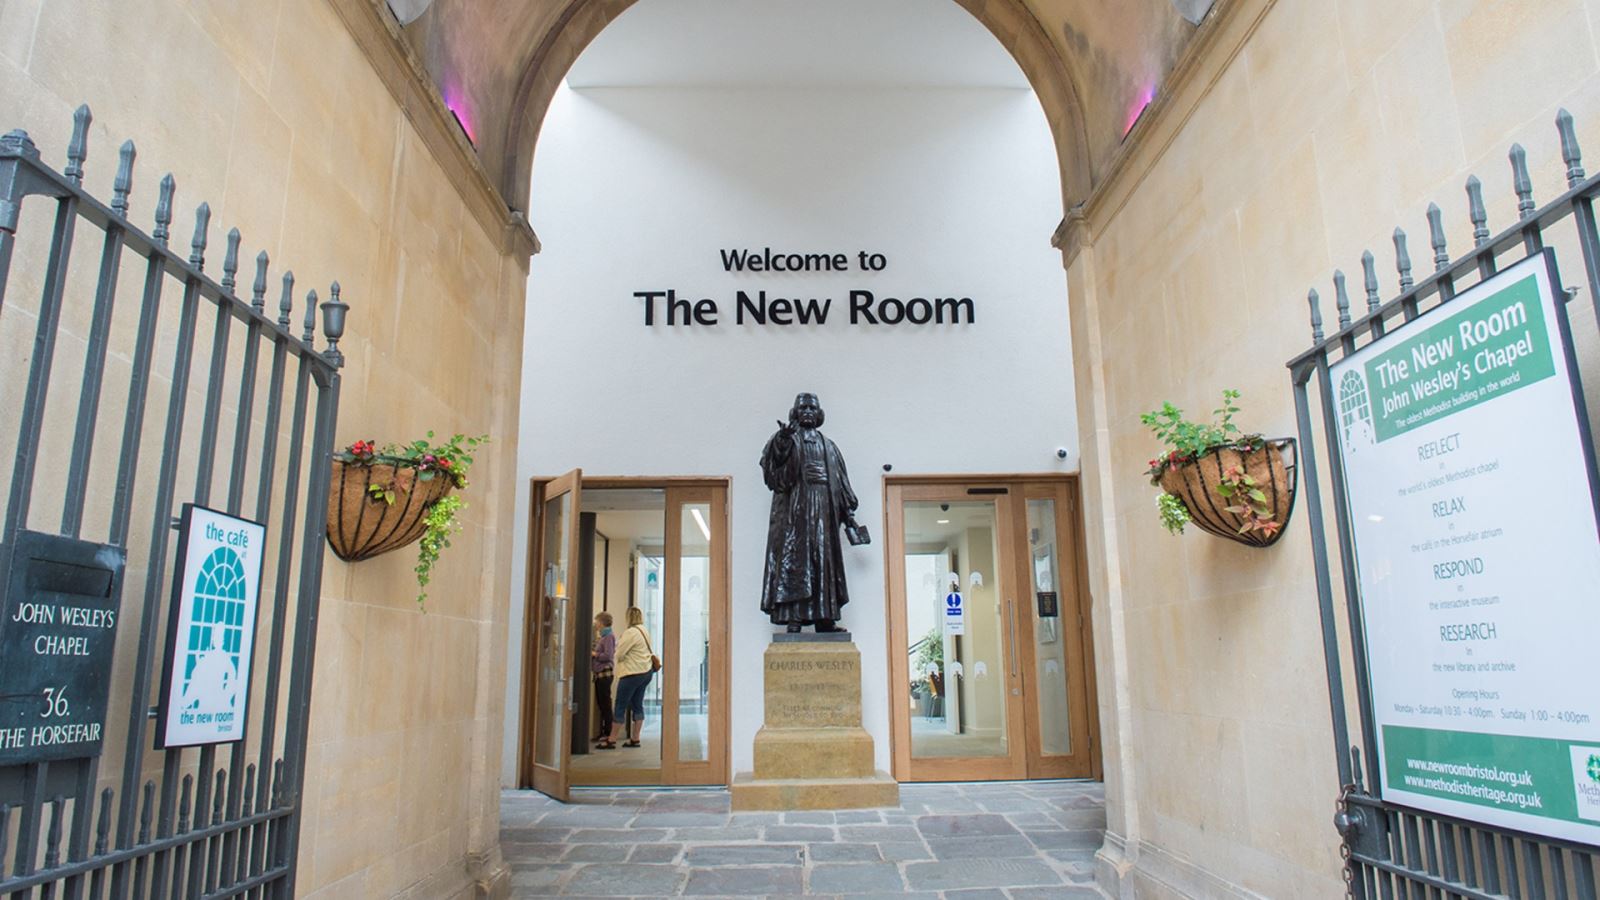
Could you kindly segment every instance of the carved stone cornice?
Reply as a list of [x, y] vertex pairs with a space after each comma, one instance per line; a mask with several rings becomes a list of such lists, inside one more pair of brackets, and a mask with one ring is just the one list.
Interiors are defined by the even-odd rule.
[[1071, 210], [1052, 235], [1052, 245], [1061, 250], [1068, 266], [1083, 247], [1093, 246], [1093, 235], [1101, 233], [1131, 198], [1229, 66], [1233, 62], [1277, 0], [1217, 0], [1149, 106], [1135, 124], [1108, 165], [1105, 177], [1094, 187], [1086, 201]]
[[528, 258], [539, 251], [539, 241], [522, 212], [512, 210], [493, 182], [414, 51], [381, 0], [328, 0], [414, 129], [485, 232], [497, 241], [502, 254], [516, 257], [526, 269]]

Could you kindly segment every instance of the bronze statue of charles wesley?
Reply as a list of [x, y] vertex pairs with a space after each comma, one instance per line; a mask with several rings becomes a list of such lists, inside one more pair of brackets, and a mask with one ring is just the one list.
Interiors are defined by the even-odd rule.
[[766, 443], [760, 462], [766, 484], [773, 494], [766, 551], [761, 607], [773, 623], [785, 625], [792, 634], [811, 624], [819, 632], [835, 631], [848, 597], [840, 536], [842, 530], [851, 545], [870, 544], [870, 535], [853, 517], [858, 504], [837, 446], [819, 431], [825, 417], [815, 394], [798, 394], [786, 424], [780, 421], [778, 430]]

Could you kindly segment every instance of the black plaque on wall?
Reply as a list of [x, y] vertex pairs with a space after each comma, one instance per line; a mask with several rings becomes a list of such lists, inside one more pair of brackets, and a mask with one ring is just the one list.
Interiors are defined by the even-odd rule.
[[1053, 618], [1059, 616], [1058, 594], [1054, 591], [1037, 591], [1036, 595], [1039, 618]]
[[125, 556], [123, 548], [52, 535], [24, 531], [0, 556], [6, 568], [4, 603], [0, 610], [0, 765], [90, 757], [101, 752]]

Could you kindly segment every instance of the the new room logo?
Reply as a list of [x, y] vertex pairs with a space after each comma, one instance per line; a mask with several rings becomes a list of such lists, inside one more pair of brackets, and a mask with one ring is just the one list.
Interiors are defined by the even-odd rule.
[[180, 708], [188, 710], [210, 707], [217, 712], [236, 707], [246, 606], [246, 578], [242, 560], [232, 548], [217, 547], [205, 560], [196, 578], [194, 611], [185, 648], [184, 671]]
[[1345, 447], [1352, 450], [1364, 445], [1371, 445], [1375, 441], [1367, 383], [1361, 372], [1355, 368], [1346, 372], [1340, 381], [1339, 396], [1339, 407]]
[[1570, 748], [1573, 769], [1577, 816], [1581, 819], [1600, 821], [1600, 747], [1588, 747], [1574, 746]]

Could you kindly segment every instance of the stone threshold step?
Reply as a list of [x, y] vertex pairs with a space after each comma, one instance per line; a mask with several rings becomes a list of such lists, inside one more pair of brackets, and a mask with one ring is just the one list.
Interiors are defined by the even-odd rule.
[[871, 776], [854, 778], [758, 779], [748, 772], [737, 776], [730, 788], [732, 810], [739, 811], [860, 809], [899, 806], [899, 784], [884, 772], [880, 771]]
[[798, 779], [843, 779], [872, 777], [875, 771], [873, 739], [863, 728], [782, 728], [762, 727], [754, 739], [754, 779], [762, 782]]

